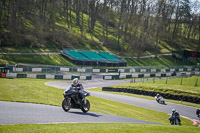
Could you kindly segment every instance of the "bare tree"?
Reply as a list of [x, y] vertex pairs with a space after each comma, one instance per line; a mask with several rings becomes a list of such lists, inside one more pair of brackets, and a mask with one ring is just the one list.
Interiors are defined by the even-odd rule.
[[93, 37], [95, 25], [98, 14], [99, 7], [100, 1], [101, 0], [89, 0], [89, 11], [90, 23], [89, 27], [92, 38]]

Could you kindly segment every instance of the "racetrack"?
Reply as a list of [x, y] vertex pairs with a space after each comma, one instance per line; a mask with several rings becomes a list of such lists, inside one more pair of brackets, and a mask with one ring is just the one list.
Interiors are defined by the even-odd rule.
[[117, 116], [110, 115], [97, 113], [90, 112], [86, 113], [84, 113], [80, 110], [76, 109], [72, 109], [68, 112], [64, 112], [62, 108], [61, 107], [46, 105], [39, 104], [27, 103], [10, 102], [0, 101], [0, 125], [21, 124], [32, 124], [61, 123], [141, 123], [152, 124], [156, 124], [156, 123], [145, 121], [134, 119]]
[[[177, 110], [180, 114], [182, 116], [192, 119], [196, 120], [197, 119], [196, 114], [196, 108], [179, 104], [167, 103], [165, 104], [167, 105], [159, 104], [154, 100], [143, 99], [139, 98], [121, 95], [112, 94], [106, 93], [101, 92], [89, 91], [90, 92], [92, 96], [94, 96], [110, 100], [119, 102], [136, 106], [154, 110], [171, 114], [171, 111], [173, 108]], [[81, 82], [85, 88], [103, 87], [108, 86], [130, 82], [129, 80], [100, 80], [96, 79], [96, 80], [89, 81], [85, 81]], [[51, 82], [47, 82], [46, 85], [51, 86], [62, 89], [67, 89], [68, 85], [69, 87], [71, 83], [70, 81], [55, 81]]]
[[[0, 101], [0, 125], [15, 124], [22, 124], [29, 123], [33, 124], [44, 123], [142, 123], [157, 124], [150, 122], [133, 119], [117, 116], [103, 114], [90, 112], [88, 113], [84, 113], [79, 109], [72, 109], [68, 112], [64, 112], [61, 107], [46, 105], [27, 103], [8, 102]], [[91, 95], [94, 96], [110, 100], [128, 104], [155, 110], [162, 112], [171, 113], [171, 109], [173, 108], [177, 109], [181, 116], [182, 115], [193, 119], [197, 119], [195, 114], [196, 108], [191, 107], [187, 106], [169, 103], [165, 105], [158, 104], [155, 100], [150, 100], [121, 95], [118, 95], [100, 92], [90, 91]], [[97, 80], [81, 81], [85, 89], [86, 88], [101, 87], [106, 86], [110, 86], [115, 84], [119, 84], [123, 83], [130, 82], [129, 80], [103, 80], [95, 79]], [[71, 81], [55, 81], [51, 82], [47, 82], [46, 85], [55, 87], [61, 89], [66, 89], [71, 83]]]

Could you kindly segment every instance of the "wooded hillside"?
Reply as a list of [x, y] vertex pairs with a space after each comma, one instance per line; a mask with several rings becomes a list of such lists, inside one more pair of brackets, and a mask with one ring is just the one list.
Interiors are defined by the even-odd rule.
[[144, 54], [154, 53], [155, 54], [167, 52], [174, 50], [186, 49], [191, 50], [200, 50], [200, 3], [198, 0], [194, 1], [186, 0], [0, 0], [0, 48], [9, 47], [47, 48], [58, 47], [59, 49], [66, 48], [92, 49], [118, 52], [122, 55], [135, 56], [139, 57]]

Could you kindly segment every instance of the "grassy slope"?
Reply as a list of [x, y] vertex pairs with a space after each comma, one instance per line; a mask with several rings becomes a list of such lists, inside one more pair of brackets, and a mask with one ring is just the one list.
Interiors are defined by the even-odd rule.
[[[22, 63], [37, 64], [56, 65], [77, 66], [64, 58], [60, 55], [12, 55], [6, 54], [8, 55], [1, 55], [0, 53], [0, 64], [5, 65], [6, 63], [13, 64]], [[191, 60], [187, 63], [175, 62], [175, 60], [170, 57], [164, 56], [160, 56], [162, 57], [154, 58], [146, 58], [138, 60], [136, 59], [126, 59], [127, 61], [127, 66], [143, 66], [141, 67], [155, 66], [159, 68], [162, 67], [176, 66], [195, 65], [200, 61], [199, 59], [189, 59]]]
[[188, 62], [178, 62], [170, 56], [159, 56], [161, 57], [153, 58], [146, 58], [138, 59], [140, 60], [134, 59], [126, 58], [128, 66], [154, 66], [159, 67], [174, 66], [178, 66], [193, 65], [197, 65], [198, 62], [200, 62], [200, 60], [196, 58], [190, 58]]
[[76, 66], [69, 61], [64, 58], [60, 55], [0, 55], [0, 64], [4, 64], [8, 63], [11, 64], [22, 63], [37, 64], [54, 65], [61, 65], [72, 66]]
[[56, 45], [53, 43], [48, 43], [48, 45], [46, 47], [42, 48], [36, 47], [30, 48], [26, 46], [22, 47], [23, 46], [19, 47], [13, 47], [15, 46], [11, 47], [4, 47], [0, 48], [0, 52], [14, 52], [27, 53], [42, 52], [59, 52], [61, 49], [61, 47]]
[[157, 83], [153, 83], [153, 81], [148, 81], [143, 83], [141, 82], [133, 83], [129, 83], [118, 85], [113, 86], [116, 87], [123, 88], [138, 89], [150, 91], [160, 92], [179, 95], [184, 95], [200, 97], [200, 81], [198, 80], [197, 86], [195, 86], [196, 80], [200, 78], [200, 77], [196, 76], [193, 77], [185, 78], [182, 79], [182, 86], [181, 83], [181, 78], [177, 79], [168, 79], [167, 82], [167, 86], [166, 84], [166, 80], [158, 80], [154, 81]]
[[[23, 44], [24, 47], [8, 47], [2, 48], [1, 47], [0, 52], [4, 51], [17, 52], [29, 52], [50, 51], [58, 51], [62, 49], [62, 47], [73, 47], [72, 48], [89, 50], [93, 49], [98, 50], [108, 51], [112, 53], [119, 53], [120, 55], [124, 55], [128, 56], [133, 55], [131, 54], [136, 55], [136, 52], [133, 52], [132, 49], [128, 48], [128, 44], [127, 43], [123, 41], [124, 36], [123, 33], [120, 40], [120, 44], [118, 43], [117, 38], [118, 31], [117, 24], [119, 20], [115, 16], [119, 14], [113, 12], [113, 16], [109, 18], [110, 23], [114, 26], [108, 25], [108, 38], [109, 42], [103, 45], [102, 44], [103, 37], [102, 30], [102, 26], [103, 28], [101, 21], [97, 19], [96, 23], [95, 24], [94, 35], [92, 36], [89, 31], [88, 24], [89, 16], [86, 14], [84, 14], [83, 30], [83, 34], [81, 34], [80, 29], [80, 27], [76, 25], [76, 15], [72, 10], [72, 19], [71, 21], [72, 23], [70, 28], [68, 28], [66, 21], [65, 16], [60, 15], [59, 13], [55, 13], [56, 34], [57, 36], [62, 38], [61, 42], [57, 44], [55, 42], [51, 42], [50, 39], [44, 41], [43, 47], [36, 47], [30, 48], [29, 49], [28, 44]], [[167, 40], [167, 37], [160, 41], [158, 48], [159, 49], [158, 53], [165, 53], [170, 52], [172, 49], [177, 50], [173, 48], [167, 43], [168, 42], [162, 40]], [[36, 29], [37, 29], [32, 21], [32, 18], [28, 17], [26, 19], [26, 16], [23, 20], [24, 24], [22, 28], [27, 30], [30, 33], [35, 33], [31, 30]], [[184, 39], [178, 39], [174, 40], [180, 42], [177, 42], [183, 45], [181, 48], [186, 49], [195, 50], [195, 48], [192, 41], [188, 43], [188, 41], [186, 46], [183, 40]], [[140, 53], [143, 55], [152, 54], [156, 51], [152, 50], [148, 50], [143, 53]], [[45, 32], [42, 34], [51, 34], [49, 33], [45, 33]], [[9, 29], [4, 30], [9, 32]], [[59, 44], [62, 43], [62, 46]], [[41, 26], [42, 28], [42, 23]]]

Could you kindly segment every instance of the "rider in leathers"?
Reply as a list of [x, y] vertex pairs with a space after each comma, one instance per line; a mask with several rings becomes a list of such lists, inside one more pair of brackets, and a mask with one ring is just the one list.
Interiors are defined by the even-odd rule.
[[64, 91], [64, 95], [67, 91], [73, 92], [71, 91], [79, 92], [79, 97], [83, 100], [84, 100], [84, 96], [83, 93], [84, 89], [82, 85], [82, 84], [79, 83], [78, 78], [74, 78], [76, 79], [73, 79], [72, 84], [69, 88]]
[[176, 123], [173, 123], [176, 118], [178, 120], [178, 124], [181, 125], [181, 122], [179, 113], [174, 109], [172, 109], [172, 113], [170, 117], [169, 118], [171, 125], [174, 125]]
[[159, 101], [162, 97], [158, 92], [157, 95], [155, 97], [157, 102], [159, 102]]

